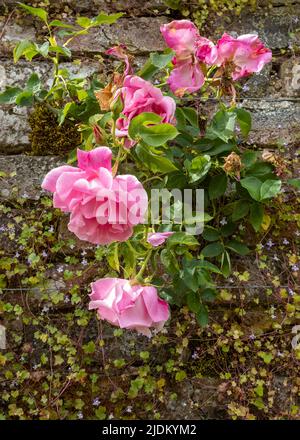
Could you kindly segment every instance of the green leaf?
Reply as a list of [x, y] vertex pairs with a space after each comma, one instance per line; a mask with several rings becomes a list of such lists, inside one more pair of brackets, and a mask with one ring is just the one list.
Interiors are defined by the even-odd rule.
[[200, 311], [201, 305], [200, 301], [199, 294], [195, 292], [189, 292], [187, 296], [187, 304], [189, 308], [193, 313], [197, 313]]
[[201, 298], [204, 302], [205, 301], [211, 302], [215, 300], [217, 296], [217, 291], [215, 289], [211, 288], [206, 288], [208, 289], [204, 289], [201, 293]]
[[194, 158], [193, 158], [191, 162], [187, 160], [184, 163], [188, 171], [189, 177], [189, 182], [192, 183], [204, 178], [208, 172], [211, 166], [211, 161], [210, 156], [206, 155], [201, 155], [203, 156], [198, 156]]
[[289, 179], [288, 181], [288, 185], [289, 184], [293, 186], [298, 189], [300, 189], [300, 179], [294, 178], [293, 179]]
[[144, 124], [140, 126], [139, 133], [143, 141], [147, 144], [151, 146], [157, 147], [163, 145], [168, 141], [173, 139], [179, 134], [176, 128], [172, 124], [166, 123], [161, 124], [145, 126]]
[[216, 176], [212, 176], [209, 183], [209, 187], [208, 190], [210, 199], [215, 199], [221, 197], [225, 192], [227, 188], [227, 177], [225, 173], [223, 173]]
[[274, 197], [275, 196], [280, 192], [281, 186], [281, 181], [279, 180], [273, 180], [269, 179], [271, 180], [267, 180], [261, 185], [260, 192], [260, 199], [262, 200]]
[[252, 177], [247, 177], [243, 179], [241, 179], [240, 183], [242, 187], [244, 187], [249, 193], [252, 198], [257, 201], [260, 201], [261, 195], [260, 191], [262, 183], [258, 178], [251, 176]]
[[46, 58], [48, 54], [49, 50], [49, 46], [50, 46], [48, 41], [47, 41], [41, 45], [40, 46], [36, 45], [36, 48], [39, 54], [40, 54], [44, 57]]
[[166, 123], [160, 123], [162, 118], [158, 115], [154, 113], [142, 113], [131, 120], [128, 131], [130, 138], [134, 140], [142, 139], [146, 144], [153, 146], [158, 146], [162, 145], [169, 140], [174, 139], [178, 135], [178, 131], [173, 125]]
[[254, 203], [250, 208], [250, 215], [249, 220], [252, 226], [257, 233], [260, 229], [263, 222], [264, 210], [263, 205], [258, 203]]
[[169, 248], [175, 246], [180, 245], [184, 245], [190, 247], [194, 247], [199, 245], [199, 243], [197, 239], [192, 235], [188, 234], [184, 232], [175, 232], [174, 234], [169, 237], [167, 241], [167, 245]]
[[34, 94], [40, 91], [41, 87], [41, 84], [39, 76], [35, 73], [33, 73], [28, 80], [26, 85], [26, 89], [30, 91]]
[[206, 226], [203, 231], [202, 236], [205, 240], [210, 241], [216, 241], [220, 238], [220, 234], [218, 230], [210, 226]]
[[195, 109], [188, 107], [183, 107], [179, 110], [181, 110], [184, 116], [184, 117], [193, 127], [198, 129], [199, 127], [198, 113], [197, 112]]
[[177, 273], [179, 269], [178, 263], [176, 257], [173, 252], [170, 249], [164, 248], [160, 254], [160, 259], [162, 263], [168, 272], [168, 273], [173, 274], [173, 275]]
[[14, 62], [16, 63], [19, 59], [19, 58], [30, 50], [34, 50], [37, 54], [37, 52], [35, 49], [35, 44], [30, 41], [26, 40], [22, 40], [15, 46], [13, 50], [13, 54]]
[[33, 96], [32, 91], [28, 91], [26, 89], [25, 91], [20, 93], [16, 98], [16, 104], [20, 106], [31, 106], [33, 103]]
[[70, 49], [66, 47], [62, 46], [50, 46], [49, 49], [50, 51], [61, 54], [69, 58], [72, 56], [72, 53]]
[[232, 216], [232, 220], [235, 221], [236, 221], [244, 217], [248, 214], [250, 205], [249, 206], [249, 202], [246, 200], [239, 200], [234, 203], [233, 211]]
[[208, 310], [206, 306], [202, 304], [200, 305], [200, 309], [196, 316], [197, 321], [201, 327], [203, 327], [207, 326], [209, 320], [208, 315]]
[[251, 129], [251, 122], [252, 124], [251, 118], [251, 114], [247, 111], [245, 109], [239, 108], [240, 109], [235, 109], [235, 112], [237, 116], [237, 122], [244, 137], [247, 137]]
[[0, 94], [0, 104], [10, 104], [15, 103], [16, 98], [17, 96], [21, 91], [21, 89], [17, 87], [7, 87], [5, 91]]
[[86, 29], [92, 25], [91, 20], [90, 18], [86, 17], [79, 17], [76, 19], [76, 23], [81, 27]]
[[181, 1], [182, 0], [164, 0], [164, 3], [169, 7], [172, 9], [176, 10], [179, 9]]
[[197, 265], [198, 263], [199, 267], [204, 269], [210, 272], [216, 273], [218, 274], [222, 274], [221, 270], [215, 265], [205, 260], [197, 260]]
[[75, 26], [74, 26], [70, 24], [65, 23], [59, 20], [54, 20], [49, 23], [50, 28], [51, 27], [59, 27], [69, 29], [75, 29]]
[[146, 80], [150, 80], [152, 76], [160, 70], [166, 67], [171, 61], [174, 56], [175, 52], [170, 49], [166, 49], [163, 54], [155, 53], [151, 53], [149, 57], [149, 58], [144, 65], [140, 70], [138, 73], [138, 75]]
[[229, 253], [226, 251], [222, 254], [221, 263], [221, 269], [224, 276], [227, 277], [230, 275], [231, 271], [231, 262]]
[[18, 3], [20, 6], [32, 15], [37, 17], [39, 18], [46, 23], [47, 23], [47, 13], [44, 9], [40, 8], [31, 7], [31, 6], [21, 3]]
[[235, 240], [232, 240], [227, 243], [226, 244], [225, 246], [231, 250], [232, 250], [240, 255], [247, 255], [250, 251], [250, 250], [247, 246], [242, 243]]
[[242, 163], [245, 168], [249, 168], [250, 167], [256, 162], [257, 156], [257, 152], [252, 151], [248, 150], [250, 151], [245, 151], [242, 155]]
[[60, 114], [59, 121], [59, 125], [63, 125], [62, 124], [64, 121], [69, 112], [75, 107], [75, 103], [73, 102], [68, 102], [64, 107], [61, 113]]
[[151, 150], [144, 145], [140, 144], [135, 148], [135, 153], [142, 163], [153, 172], [169, 173], [177, 170], [176, 166], [167, 158], [161, 155], [154, 154]]
[[224, 248], [222, 244], [218, 242], [213, 243], [209, 244], [202, 249], [201, 253], [204, 257], [208, 257], [210, 258], [215, 257], [221, 254], [224, 250]]
[[101, 25], [106, 24], [110, 25], [115, 23], [118, 19], [122, 17], [124, 14], [123, 12], [112, 14], [106, 14], [102, 12], [100, 14], [93, 18], [92, 17], [91, 23], [92, 21], [92, 26], [97, 26]]
[[249, 167], [246, 171], [246, 176], [256, 177], [258, 178], [262, 178], [269, 175], [273, 173], [273, 166], [269, 163], [261, 161], [257, 161]]
[[206, 132], [206, 137], [209, 139], [214, 139], [218, 138], [222, 140], [227, 143], [230, 139], [234, 137], [235, 120], [237, 116], [236, 113], [223, 110], [219, 110], [214, 116]]
[[141, 125], [158, 124], [160, 123], [162, 119], [158, 114], [149, 112], [145, 112], [140, 114], [131, 120], [128, 130], [128, 135], [129, 133], [130, 138], [134, 140], [139, 134], [140, 128]]

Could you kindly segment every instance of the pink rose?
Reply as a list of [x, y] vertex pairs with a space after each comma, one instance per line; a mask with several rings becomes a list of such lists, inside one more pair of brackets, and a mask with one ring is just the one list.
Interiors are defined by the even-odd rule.
[[150, 328], [161, 329], [166, 321], [169, 317], [169, 311], [168, 304], [163, 300], [158, 297], [156, 288], [151, 286], [131, 285], [128, 280], [115, 278], [103, 278], [91, 284], [92, 290], [90, 297], [89, 309], [97, 309], [100, 318], [106, 320], [112, 324], [121, 328], [133, 329], [147, 336], [151, 336]]
[[196, 58], [208, 66], [211, 66], [216, 63], [216, 61], [218, 57], [218, 52], [216, 47], [213, 42], [212, 42], [208, 39], [203, 37], [199, 37], [196, 42]]
[[174, 68], [168, 80], [169, 87], [176, 96], [181, 96], [185, 93], [194, 93], [202, 87], [205, 81], [203, 70], [202, 71], [203, 64], [210, 66], [214, 64], [217, 58], [217, 50], [214, 44], [209, 40], [200, 36], [198, 30], [194, 24], [188, 20], [176, 20], [161, 26], [161, 32], [168, 46], [176, 52], [173, 61]]
[[222, 66], [228, 66], [231, 70], [231, 75], [234, 80], [250, 75], [252, 73], [261, 71], [265, 64], [271, 61], [272, 57], [272, 53], [270, 49], [266, 48], [264, 45], [259, 39], [257, 35], [251, 34], [242, 35], [236, 39], [225, 33], [217, 44], [218, 56], [217, 65]]
[[160, 246], [162, 244], [166, 241], [168, 237], [174, 234], [173, 230], [169, 232], [165, 232], [149, 233], [147, 237], [147, 242], [151, 244], [154, 247]]
[[177, 57], [181, 57], [182, 58], [191, 54], [194, 53], [195, 49], [196, 40], [200, 37], [199, 32], [197, 28], [191, 21], [187, 20], [175, 20], [167, 24], [161, 26], [160, 30], [164, 38], [166, 43], [171, 49], [175, 51]]
[[[152, 112], [157, 114], [162, 117], [162, 123], [171, 123], [175, 122], [174, 116], [176, 107], [175, 101], [171, 97], [165, 96], [162, 94], [161, 90], [155, 87], [149, 82], [137, 76], [130, 75], [125, 77], [123, 87], [118, 91], [118, 95], [120, 95], [124, 105], [122, 113], [123, 116], [118, 119], [116, 123], [116, 135], [120, 137], [127, 136], [129, 124], [134, 117], [144, 112]], [[130, 147], [133, 146], [133, 143], [128, 144], [124, 146]]]
[[148, 202], [147, 194], [142, 185], [135, 176], [127, 175], [121, 175], [114, 178], [111, 171], [111, 162], [112, 154], [110, 149], [106, 147], [99, 147], [89, 152], [77, 149], [78, 167], [62, 166], [54, 169], [47, 174], [42, 184], [43, 189], [53, 192], [53, 206], [71, 214], [68, 227], [78, 238], [96, 244], [108, 244], [114, 241], [125, 241], [131, 236], [135, 225], [143, 222]]
[[175, 67], [172, 71], [170, 76], [167, 81], [171, 90], [176, 96], [181, 97], [187, 92], [189, 93], [193, 93], [199, 90], [203, 86], [205, 79], [203, 72], [199, 64], [192, 59], [194, 58], [190, 58], [190, 62], [184, 61], [177, 61], [177, 59], [173, 61], [175, 63]]

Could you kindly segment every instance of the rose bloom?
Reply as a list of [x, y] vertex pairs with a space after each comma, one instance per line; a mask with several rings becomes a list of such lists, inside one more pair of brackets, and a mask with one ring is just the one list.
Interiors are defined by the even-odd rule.
[[112, 154], [110, 149], [106, 147], [99, 147], [89, 152], [77, 149], [78, 167], [62, 166], [51, 170], [46, 176], [42, 184], [43, 188], [53, 193], [53, 204], [55, 208], [59, 208], [64, 212], [71, 212], [68, 229], [80, 239], [96, 244], [108, 244], [114, 241], [125, 241], [131, 236], [135, 225], [143, 222], [148, 203], [147, 194], [142, 185], [134, 175], [121, 175], [116, 177], [112, 176], [111, 162]]
[[236, 80], [240, 78], [245, 77], [255, 72], [260, 72], [264, 66], [266, 64], [270, 62], [272, 58], [272, 54], [271, 50], [265, 47], [263, 43], [259, 40], [258, 36], [253, 34], [248, 34], [237, 37], [239, 38], [234, 38], [225, 33], [217, 44], [218, 56], [217, 65], [222, 66], [228, 66], [231, 71], [232, 80]]
[[[122, 88], [118, 91], [117, 95], [120, 96], [123, 103], [122, 117], [118, 118], [116, 122], [116, 135], [119, 137], [128, 136], [128, 128], [132, 119], [141, 113], [146, 112], [150, 112], [158, 114], [162, 119], [162, 123], [175, 123], [174, 113], [175, 115], [176, 106], [175, 102], [171, 97], [165, 96], [162, 94], [161, 90], [155, 87], [149, 82], [137, 76], [128, 75], [125, 78]], [[124, 145], [128, 147], [132, 147], [135, 144], [131, 142]]]
[[166, 241], [168, 237], [174, 234], [174, 232], [173, 231], [169, 231], [167, 232], [163, 232], [149, 233], [147, 237], [147, 242], [153, 246], [154, 247], [160, 246], [162, 244]]
[[201, 36], [196, 26], [190, 20], [175, 20], [170, 23], [162, 25], [160, 29], [167, 45], [175, 51], [175, 56], [172, 60], [174, 67], [168, 80], [168, 84], [175, 95], [181, 96], [185, 93], [192, 93], [198, 90], [203, 86], [205, 79], [202, 68], [202, 64], [210, 66], [214, 64], [217, 58], [217, 50], [214, 44], [209, 40]]
[[147, 336], [151, 336], [150, 327], [160, 331], [169, 317], [169, 308], [167, 302], [159, 298], [157, 293], [157, 289], [151, 286], [131, 285], [128, 280], [115, 278], [103, 278], [91, 284], [92, 290], [90, 297], [89, 309], [97, 309], [100, 318], [106, 320], [112, 324], [121, 328], [133, 329]]

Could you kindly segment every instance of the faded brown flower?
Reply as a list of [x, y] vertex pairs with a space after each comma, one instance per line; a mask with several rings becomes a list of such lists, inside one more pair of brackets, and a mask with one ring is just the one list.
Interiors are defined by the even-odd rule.
[[94, 92], [97, 100], [102, 111], [109, 111], [110, 109], [110, 104], [113, 97], [113, 83], [109, 83], [105, 88], [98, 91]]
[[227, 175], [228, 174], [234, 174], [239, 180], [240, 176], [240, 172], [242, 167], [242, 164], [240, 156], [234, 152], [233, 152], [225, 158], [225, 162], [223, 168]]
[[271, 163], [275, 168], [276, 175], [279, 176], [283, 175], [286, 171], [287, 167], [284, 158], [275, 153], [268, 150], [264, 150], [262, 154], [262, 159], [267, 162]]

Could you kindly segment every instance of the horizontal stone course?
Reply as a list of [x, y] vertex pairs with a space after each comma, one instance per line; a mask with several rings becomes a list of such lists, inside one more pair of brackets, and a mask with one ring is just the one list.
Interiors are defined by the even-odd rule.
[[[155, 51], [164, 49], [165, 45], [159, 29], [162, 24], [169, 21], [168, 17], [161, 16], [149, 18], [147, 17], [125, 18], [119, 19], [116, 23], [110, 26], [106, 25], [91, 29], [89, 34], [80, 36], [72, 41], [69, 46], [73, 50], [80, 53], [98, 53], [102, 54], [110, 47], [120, 43], [126, 44], [130, 52], [135, 54], [148, 53]], [[0, 50], [0, 56], [11, 56], [12, 48], [21, 40], [25, 39], [37, 41], [37, 34], [33, 26], [21, 26], [15, 23], [8, 23], [5, 27]], [[4, 25], [4, 21], [0, 21], [0, 26]]]

